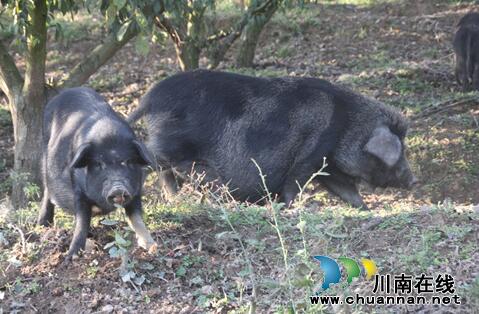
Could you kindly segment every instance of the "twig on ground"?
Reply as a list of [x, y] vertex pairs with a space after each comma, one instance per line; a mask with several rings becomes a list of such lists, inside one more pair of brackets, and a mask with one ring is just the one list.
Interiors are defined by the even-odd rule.
[[430, 105], [425, 108], [420, 112], [413, 117], [413, 120], [415, 120], [439, 113], [468, 103], [473, 102], [476, 106], [479, 105], [479, 98], [478, 94], [473, 96], [465, 96], [458, 98], [451, 99]]
[[14, 224], [10, 223], [7, 226], [12, 229], [16, 230], [20, 235], [22, 246], [22, 254], [25, 254], [27, 252], [26, 241], [24, 233], [21, 229]]

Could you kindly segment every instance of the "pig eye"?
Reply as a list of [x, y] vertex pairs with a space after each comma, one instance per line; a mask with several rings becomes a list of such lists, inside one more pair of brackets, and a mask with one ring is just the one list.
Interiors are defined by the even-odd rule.
[[121, 166], [130, 167], [134, 167], [135, 163], [135, 161], [131, 159], [123, 161], [119, 164], [121, 164]]
[[104, 163], [103, 163], [99, 161], [93, 161], [92, 163], [92, 167], [97, 170], [103, 170], [105, 167]]

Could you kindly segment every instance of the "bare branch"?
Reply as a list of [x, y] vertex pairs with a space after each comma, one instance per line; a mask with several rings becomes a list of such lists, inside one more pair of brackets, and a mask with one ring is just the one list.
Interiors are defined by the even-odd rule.
[[59, 87], [62, 88], [75, 87], [84, 84], [88, 79], [93, 74], [111, 58], [115, 55], [116, 52], [122, 48], [125, 44], [139, 33], [139, 30], [133, 22], [128, 28], [122, 39], [118, 41], [116, 33], [111, 33], [105, 38], [104, 42], [99, 45], [91, 51], [89, 55], [75, 66], [67, 77]]
[[476, 95], [468, 96], [470, 95], [466, 96], [454, 97], [448, 100], [433, 104], [428, 106], [423, 109], [411, 119], [416, 120], [423, 118], [439, 113], [458, 107], [462, 106], [467, 105], [467, 108], [472, 108], [473, 105], [477, 106], [479, 103], [479, 97]]
[[160, 15], [155, 16], [154, 21], [156, 26], [162, 30], [168, 33], [171, 38], [175, 44], [176, 45], [180, 45], [183, 41], [185, 38], [186, 34], [184, 34], [180, 31], [175, 28], [171, 23], [163, 14], [158, 14]]

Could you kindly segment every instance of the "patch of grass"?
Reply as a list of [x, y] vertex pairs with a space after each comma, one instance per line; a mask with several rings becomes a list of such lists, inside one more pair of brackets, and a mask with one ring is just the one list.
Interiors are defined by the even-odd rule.
[[469, 299], [473, 304], [473, 306], [479, 307], [479, 276], [476, 276], [475, 280], [465, 289], [465, 291]]
[[292, 56], [294, 53], [294, 49], [288, 46], [283, 46], [277, 51], [276, 55], [280, 58], [286, 58]]
[[163, 204], [159, 203], [145, 207], [145, 222], [150, 230], [161, 229], [173, 229], [181, 227], [184, 221], [193, 220], [198, 216], [205, 215], [206, 211], [205, 207], [199, 204], [183, 203], [179, 202], [174, 204]]
[[411, 94], [420, 93], [424, 92], [430, 85], [425, 82], [418, 80], [410, 80], [412, 79], [396, 76], [396, 77], [388, 81], [388, 84], [392, 90], [398, 93], [402, 96], [406, 96]]
[[405, 265], [407, 265], [417, 271], [424, 271], [432, 265], [440, 266], [444, 261], [440, 258], [440, 253], [436, 250], [435, 245], [441, 238], [442, 236], [441, 232], [433, 229], [433, 230], [422, 231], [419, 238], [417, 242], [413, 243], [409, 250], [412, 251], [408, 254], [406, 250], [403, 256], [400, 257]]
[[287, 33], [293, 36], [301, 35], [306, 35], [312, 29], [317, 29], [323, 26], [321, 22], [320, 16], [316, 10], [311, 10], [307, 4], [303, 6], [298, 5], [292, 6], [286, 10], [282, 10], [278, 12], [272, 17], [271, 24], [287, 31], [283, 33]]
[[123, 79], [120, 73], [119, 75], [111, 75], [107, 77], [94, 76], [90, 81], [90, 86], [98, 91], [108, 91], [122, 85]]
[[72, 19], [71, 14], [64, 15], [60, 13], [55, 14], [53, 26], [51, 27], [56, 31], [55, 37], [63, 46], [68, 47], [72, 42], [86, 40], [91, 38], [92, 33], [100, 32], [103, 24], [102, 17], [94, 15], [82, 10]]

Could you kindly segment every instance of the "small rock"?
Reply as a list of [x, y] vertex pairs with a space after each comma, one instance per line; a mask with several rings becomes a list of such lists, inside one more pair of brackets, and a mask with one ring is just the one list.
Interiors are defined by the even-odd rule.
[[97, 246], [94, 240], [89, 239], [87, 238], [85, 246], [85, 252], [88, 253], [92, 253], [95, 249]]
[[113, 311], [114, 307], [112, 305], [108, 304], [109, 305], [106, 305], [101, 308], [101, 312], [104, 313], [111, 313]]
[[201, 292], [206, 295], [208, 295], [212, 294], [213, 290], [213, 287], [210, 285], [206, 285], [201, 288]]
[[63, 295], [63, 289], [61, 287], [57, 287], [53, 289], [51, 293], [52, 296], [56, 296], [57, 297]]
[[20, 302], [13, 301], [10, 306], [11, 309], [15, 309], [24, 308], [25, 306], [25, 304]]

